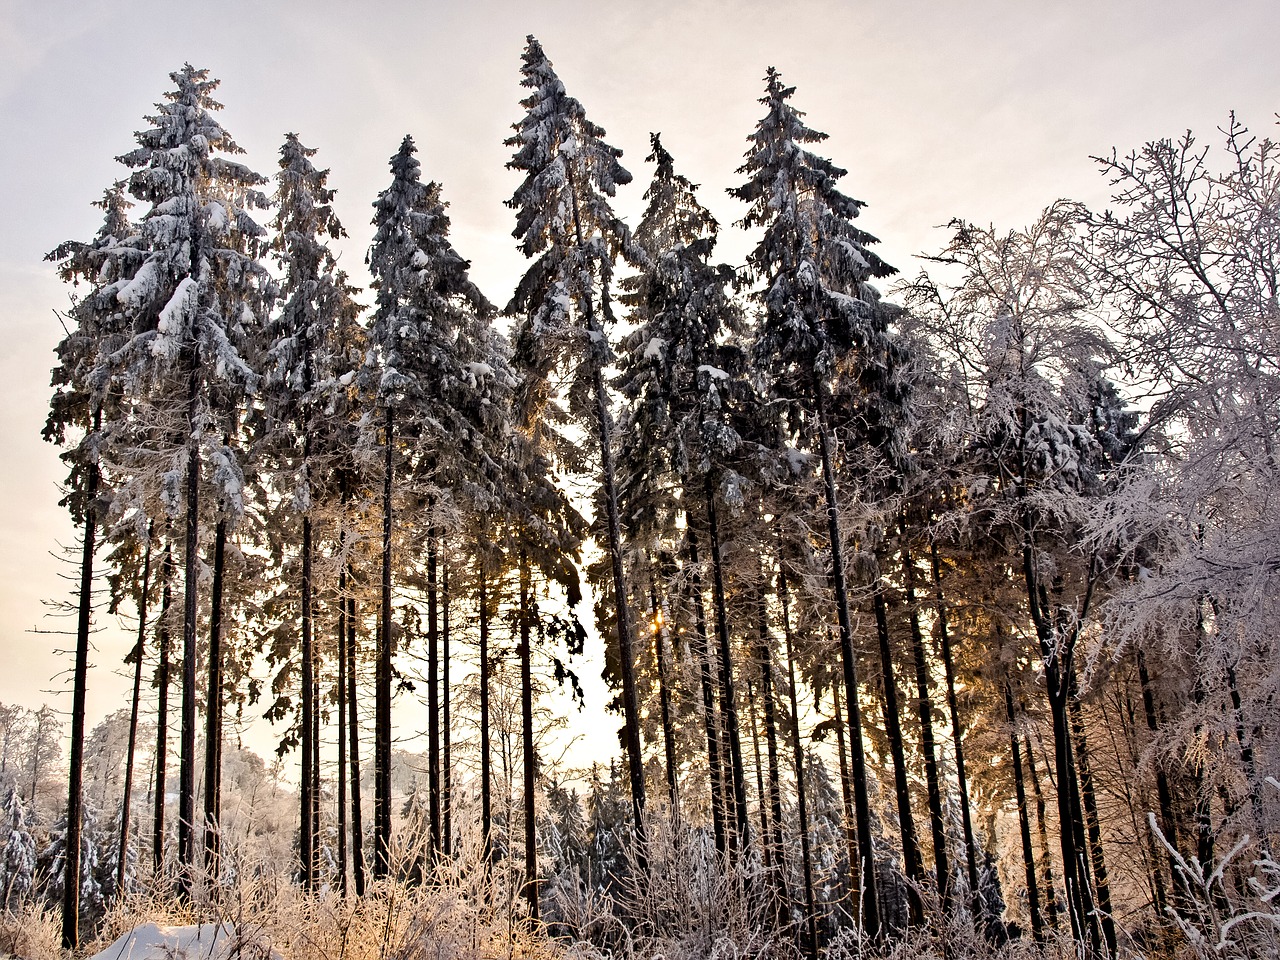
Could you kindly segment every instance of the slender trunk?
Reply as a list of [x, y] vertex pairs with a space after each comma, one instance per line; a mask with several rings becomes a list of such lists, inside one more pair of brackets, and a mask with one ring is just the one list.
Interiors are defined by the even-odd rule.
[[831, 557], [831, 579], [836, 603], [851, 752], [851, 771], [856, 821], [858, 856], [856, 882], [860, 891], [860, 917], [865, 933], [874, 940], [879, 938], [881, 930], [874, 861], [874, 844], [871, 827], [870, 803], [861, 726], [857, 670], [844, 569], [842, 538], [839, 519], [839, 505], [822, 384], [814, 383], [818, 418], [817, 427], [823, 472]]
[[904, 575], [905, 600], [908, 611], [915, 677], [917, 715], [921, 731], [921, 747], [924, 763], [937, 888], [943, 913], [950, 911], [952, 889], [935, 738], [933, 726], [933, 704], [928, 681], [929, 670], [920, 622], [915, 586], [915, 561], [908, 544], [905, 516], [900, 514], [901, 556]]
[[178, 818], [179, 894], [186, 899], [192, 892], [195, 840], [194, 827], [196, 720], [196, 699], [198, 567], [197, 558], [199, 522], [200, 429], [198, 424], [199, 370], [198, 354], [193, 348], [190, 362], [187, 416], [187, 451], [186, 516], [184, 550], [184, 597], [182, 687], [180, 743], [179, 812]]
[[1038, 836], [1047, 917], [1050, 927], [1056, 931], [1059, 927], [1058, 906], [1054, 884], [1052, 861], [1048, 836], [1046, 803], [1040, 783], [1035, 763], [1031, 740], [1029, 734], [1024, 734], [1024, 740], [1029, 776], [1035, 798]]
[[433, 864], [438, 859], [441, 848], [440, 771], [439, 661], [438, 600], [439, 533], [435, 523], [435, 500], [431, 497], [428, 501], [428, 539], [427, 546], [428, 654], [427, 683], [428, 705], [428, 791], [430, 859]]
[[[630, 616], [622, 554], [623, 549], [616, 489], [612, 445], [613, 428], [603, 376], [603, 360], [599, 355], [591, 358], [596, 420], [601, 456], [601, 476], [606, 510], [608, 541], [615, 597], [616, 621], [626, 747], [635, 834], [637, 866], [642, 877], [647, 875], [647, 835], [644, 821], [645, 789], [638, 698]], [[595, 317], [590, 270], [583, 276], [585, 324], [588, 333], [606, 346], [604, 334]], [[568, 174], [577, 247], [581, 251], [586, 249], [572, 169], [569, 164]]]
[[915, 829], [907, 774], [894, 667], [889, 635], [883, 579], [876, 582], [873, 604], [879, 647], [884, 700], [884, 715], [886, 732], [893, 764], [896, 803], [906, 876], [911, 882], [908, 893], [910, 923], [916, 927], [923, 923], [923, 904], [919, 892], [924, 882], [923, 865]]
[[315, 663], [311, 619], [311, 535], [310, 518], [304, 514], [302, 521], [301, 643], [301, 673], [300, 682], [301, 716], [300, 722], [301, 772], [299, 800], [300, 848], [300, 877], [305, 891], [314, 891], [316, 882], [316, 860], [313, 809], [315, 805], [314, 788], [314, 755], [313, 730], [316, 707], [314, 700]]
[[673, 823], [679, 821], [679, 808], [676, 749], [672, 717], [670, 691], [670, 667], [667, 654], [668, 640], [666, 620], [660, 606], [652, 571], [650, 577], [650, 600], [652, 609], [654, 645], [659, 691], [660, 713], [663, 735], [666, 769], [665, 769], [669, 801]]
[[1044, 939], [1043, 919], [1040, 912], [1035, 858], [1033, 849], [1020, 749], [1017, 734], [1013, 697], [1007, 680], [1004, 689], [1007, 722], [1009, 726], [1009, 739], [1022, 846], [1029, 911], [1033, 936], [1038, 943]]
[[732, 667], [732, 653], [730, 645], [718, 519], [712, 482], [708, 473], [703, 484], [706, 501], [713, 576], [713, 599], [715, 604], [719, 654], [720, 692], [720, 706], [729, 757], [731, 792], [726, 796], [731, 803], [729, 846], [731, 857], [740, 843], [743, 850], [747, 848], [749, 831], [744, 768]]
[[838, 725], [837, 740], [841, 787], [850, 881], [850, 895], [853, 906], [850, 914], [856, 922], [858, 918], [861, 902], [858, 896], [860, 887], [853, 878], [853, 870], [861, 861], [859, 854], [856, 827], [856, 813], [852, 790], [852, 781], [849, 764], [848, 725], [841, 708], [840, 691], [840, 684], [836, 683], [832, 685], [834, 717]]
[[154, 779], [155, 785], [153, 823], [153, 865], [155, 877], [159, 879], [163, 872], [164, 856], [168, 715], [168, 695], [170, 680], [171, 637], [169, 616], [172, 600], [173, 561], [171, 544], [167, 537], [162, 561], [161, 576], [163, 582], [159, 632], [157, 678], [158, 691], [156, 745]]
[[150, 586], [151, 548], [154, 526], [153, 520], [148, 526], [147, 540], [144, 552], [143, 574], [138, 602], [138, 638], [133, 654], [135, 658], [135, 667], [131, 701], [129, 729], [121, 811], [115, 895], [117, 899], [123, 895], [125, 888], [128, 846], [131, 827], [132, 790], [135, 761], [143, 663], [144, 658]]
[[[1174, 813], [1173, 799], [1167, 773], [1163, 765], [1158, 758], [1154, 763], [1157, 794], [1162, 832], [1168, 845], [1179, 852], [1179, 843], [1177, 823]], [[1146, 665], [1145, 655], [1139, 647], [1137, 653], [1137, 663], [1146, 724], [1153, 738], [1157, 735], [1159, 726], [1154, 691]], [[1174, 889], [1185, 894], [1184, 878], [1178, 868], [1176, 858], [1172, 853], [1168, 853], [1168, 865]]]
[[934, 589], [940, 651], [942, 657], [947, 691], [947, 700], [956, 768], [956, 776], [960, 797], [960, 807], [971, 901], [975, 908], [980, 889], [975, 836], [972, 823], [963, 744], [963, 729], [960, 722], [956, 691], [954, 662], [950, 641], [946, 606], [940, 578], [940, 564], [936, 541], [930, 539], [931, 566]]
[[313, 882], [315, 887], [320, 887], [321, 851], [321, 817], [320, 802], [321, 798], [320, 729], [320, 667], [318, 651], [313, 644], [314, 668], [312, 690], [312, 766], [311, 809], [313, 848]]
[[391, 705], [392, 617], [391, 574], [394, 412], [392, 407], [387, 406], [384, 430], [385, 455], [383, 499], [383, 527], [380, 628], [378, 632], [375, 704], [375, 834], [374, 877], [379, 879], [388, 876], [390, 861], [391, 821]]
[[204, 832], [203, 836], [205, 872], [211, 883], [217, 883], [220, 846], [220, 817], [221, 777], [223, 657], [222, 648], [222, 611], [225, 567], [226, 523], [220, 518], [215, 529], [213, 572], [210, 607], [210, 634], [206, 692]]
[[787, 661], [791, 719], [790, 728], [797, 795], [805, 904], [804, 924], [807, 932], [806, 952], [809, 960], [817, 960], [818, 952], [817, 920], [814, 896], [812, 858], [807, 801], [804, 773], [804, 757], [800, 731], [798, 702], [794, 655], [788, 605], [789, 596], [785, 574], [779, 573], [778, 592], [781, 601]]
[[525, 874], [524, 895], [528, 903], [530, 919], [536, 923], [539, 918], [539, 900], [536, 840], [536, 806], [535, 802], [536, 768], [533, 728], [533, 702], [531, 672], [531, 641], [530, 578], [529, 561], [522, 551], [520, 558], [520, 620], [519, 656], [520, 660], [524, 812], [524, 843]]
[[[89, 643], [93, 604], [92, 589], [94, 555], [96, 546], [99, 469], [95, 455], [88, 468], [84, 491], [82, 552], [80, 570], [70, 743], [62, 915], [62, 940], [64, 948], [75, 949], [79, 946], [79, 923], [84, 733]], [[100, 431], [101, 410], [94, 410], [92, 434]]]
[[713, 829], [717, 854], [723, 859], [728, 851], [725, 820], [725, 796], [719, 720], [715, 710], [712, 650], [708, 637], [697, 546], [694, 532], [690, 528], [687, 532], [687, 552], [690, 571], [695, 618], [694, 655], [698, 662], [702, 696], [704, 731], [707, 743], [708, 766], [710, 777]]
[[487, 584], [487, 570], [482, 544], [477, 543], [478, 578], [479, 646], [480, 676], [479, 681], [479, 704], [482, 843], [484, 859], [488, 862], [492, 859], [493, 851], [491, 840], [492, 818], [490, 712], [489, 606]]
[[452, 763], [451, 730], [450, 669], [450, 610], [449, 569], [446, 561], [443, 568], [442, 587], [441, 655], [442, 751], [442, 780], [441, 787], [442, 827], [442, 852], [447, 856], [452, 855]]
[[[746, 701], [754, 761], [758, 803], [757, 811], [760, 822], [759, 838], [764, 871], [767, 876], [772, 877], [774, 873], [773, 848], [769, 840], [772, 834], [764, 774], [764, 763], [760, 748], [759, 728], [755, 706], [757, 699], [753, 681], [748, 676]], [[779, 905], [775, 901], [774, 908]]]
[[1069, 676], [1068, 706], [1073, 738], [1078, 775], [1087, 832], [1087, 844], [1094, 877], [1099, 917], [1109, 955], [1116, 956], [1117, 941], [1110, 894], [1109, 881], [1102, 841], [1099, 816], [1082, 713], [1077, 691], [1077, 678], [1073, 664]]
[[356, 601], [354, 596], [347, 599], [347, 696], [350, 767], [352, 863], [355, 892], [358, 897], [365, 894], [365, 861], [363, 851], [363, 822], [361, 802], [361, 781], [359, 739], [359, 726], [356, 669], [357, 655]]
[[[760, 700], [762, 704], [768, 764], [768, 802], [770, 809], [770, 830], [763, 838], [768, 847], [772, 847], [772, 861], [780, 918], [789, 898], [787, 893], [782, 825], [781, 775], [778, 749], [776, 707], [774, 701], [774, 687], [771, 642], [768, 624], [768, 611], [764, 587], [767, 582], [761, 569], [761, 585], [758, 599], [759, 635], [758, 657], [761, 674]], [[767, 799], [763, 793], [759, 799], [763, 807]]]
[[[344, 562], [339, 571], [337, 628], [336, 633], [336, 654], [338, 670], [336, 693], [338, 767], [336, 776], [337, 788], [337, 840], [338, 886], [340, 894], [346, 895], [348, 887], [347, 881], [348, 867], [346, 793], [347, 757], [346, 731], [347, 677], [346, 624], [346, 567]], [[340, 532], [339, 555], [345, 553], [345, 534]]]

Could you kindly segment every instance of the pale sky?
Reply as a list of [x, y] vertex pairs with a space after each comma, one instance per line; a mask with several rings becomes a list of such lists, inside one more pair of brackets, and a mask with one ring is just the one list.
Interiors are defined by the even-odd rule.
[[[361, 286], [372, 201], [389, 180], [387, 162], [406, 132], [416, 137], [425, 176], [440, 181], [453, 218], [455, 247], [473, 262], [473, 277], [495, 303], [505, 303], [524, 264], [510, 236], [513, 214], [503, 203], [519, 183], [502, 142], [520, 115], [519, 58], [528, 32], [538, 37], [569, 91], [606, 130], [636, 179], [615, 204], [634, 227], [651, 171], [645, 163], [649, 131], [659, 131], [679, 170], [703, 186], [701, 197], [723, 223], [721, 256], [740, 264], [751, 241], [730, 226], [744, 210], [726, 195], [756, 120], [766, 66], [777, 66], [812, 126], [831, 135], [819, 150], [850, 171], [843, 190], [866, 203], [861, 226], [882, 239], [881, 254], [908, 276], [920, 270], [913, 254], [935, 250], [946, 240], [938, 226], [957, 216], [1006, 228], [1024, 225], [1059, 196], [1106, 206], [1108, 187], [1088, 157], [1190, 130], [1211, 145], [1231, 109], [1258, 134], [1276, 137], [1275, 112], [1280, 109], [1280, 5], [1273, 1], [1037, 2], [1033, 0], [736, 2], [708, 0], [345, 3], [290, 0], [230, 0], [198, 6], [153, 0], [0, 0], [0, 331], [0, 450], [4, 450], [0, 520], [0, 702], [39, 705], [67, 662], [32, 627], [51, 628], [41, 602], [70, 590], [50, 552], [74, 536], [55, 485], [63, 474], [56, 450], [40, 439], [59, 328], [53, 311], [66, 307], [68, 294], [41, 258], [61, 240], [91, 238], [101, 220], [91, 203], [125, 169], [114, 162], [171, 84], [167, 75], [188, 61], [221, 79], [222, 122], [246, 152], [245, 163], [270, 177], [286, 131], [318, 149], [349, 236], [342, 263]], [[121, 705], [125, 683], [111, 676], [129, 641], [104, 632], [89, 699], [89, 724]], [[594, 680], [600, 668], [588, 662], [579, 672]]]

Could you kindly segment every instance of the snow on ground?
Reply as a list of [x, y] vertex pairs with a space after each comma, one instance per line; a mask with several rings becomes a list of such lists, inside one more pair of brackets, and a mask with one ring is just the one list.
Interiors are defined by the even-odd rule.
[[238, 936], [234, 925], [213, 923], [173, 927], [147, 923], [134, 928], [94, 956], [91, 960], [230, 960], [233, 956], [266, 960], [279, 960], [280, 955], [272, 950], [253, 933], [246, 931], [246, 937]]

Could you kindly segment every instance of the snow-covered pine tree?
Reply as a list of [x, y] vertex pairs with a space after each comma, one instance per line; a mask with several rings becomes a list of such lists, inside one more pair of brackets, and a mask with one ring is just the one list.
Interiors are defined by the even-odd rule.
[[[94, 558], [99, 527], [107, 506], [102, 485], [102, 457], [110, 432], [123, 414], [118, 393], [104, 376], [104, 357], [119, 346], [122, 319], [113, 295], [138, 267], [141, 252], [132, 244], [123, 181], [110, 186], [97, 204], [104, 212], [103, 224], [93, 242], [65, 242], [45, 257], [58, 263], [59, 274], [66, 283], [92, 285], [63, 317], [66, 334], [56, 348], [59, 361], [52, 374], [53, 397], [43, 434], [45, 439], [65, 446], [70, 429], [79, 439], [61, 458], [71, 467], [62, 504], [70, 509], [74, 521], [82, 526], [70, 746], [67, 816], [71, 855], [66, 865], [72, 892], [78, 887], [81, 871], [79, 838], [82, 822], [82, 785], [89, 640], [93, 605]], [[78, 946], [78, 900], [69, 894], [62, 905], [63, 942], [68, 949]]]
[[[695, 186], [674, 170], [674, 160], [654, 134], [649, 161], [657, 164], [645, 211], [634, 238], [648, 256], [640, 272], [626, 281], [623, 302], [631, 307], [634, 327], [623, 343], [617, 384], [629, 404], [620, 426], [619, 497], [634, 537], [645, 538], [645, 518], [664, 523], [672, 538], [677, 502], [687, 514], [686, 537], [696, 565], [696, 538], [704, 532], [709, 542], [714, 584], [724, 584], [716, 506], [724, 491], [741, 487], [731, 460], [740, 453], [741, 437], [732, 423], [735, 393], [740, 395], [745, 357], [730, 337], [744, 333], [743, 316], [728, 290], [736, 280], [731, 266], [711, 264], [719, 225], [696, 199]], [[718, 655], [710, 654], [710, 639], [697, 629], [704, 713], [713, 795], [713, 826], [719, 851], [735, 853], [746, 834], [745, 788], [733, 684], [724, 590], [717, 586], [715, 597]], [[720, 711], [726, 729], [717, 732], [712, 701], [712, 671], [719, 674]], [[669, 495], [672, 485], [684, 491], [679, 501]]]
[[184, 517], [183, 555], [184, 563], [183, 657], [178, 839], [181, 889], [189, 889], [195, 859], [196, 629], [197, 625], [201, 467], [204, 450], [211, 447], [212, 479], [224, 516], [234, 516], [242, 507], [243, 476], [233, 451], [226, 442], [243, 396], [256, 390], [258, 377], [242, 354], [249, 331], [260, 323], [274, 290], [258, 258], [265, 232], [250, 212], [267, 206], [267, 198], [256, 188], [266, 180], [230, 157], [243, 152], [213, 116], [222, 106], [212, 98], [219, 82], [188, 64], [169, 75], [176, 87], [147, 119], [154, 125], [135, 134], [139, 147], [118, 159], [131, 169], [129, 193], [150, 206], [137, 227], [144, 256], [132, 278], [116, 292], [116, 299], [131, 328], [132, 338], [112, 356], [111, 375], [144, 421], [168, 423], [162, 495], [169, 517]]
[[301, 515], [299, 619], [291, 622], [300, 624], [300, 642], [292, 636], [283, 645], [296, 652], [300, 661], [301, 819], [300, 847], [302, 879], [308, 890], [314, 886], [317, 860], [315, 850], [319, 803], [311, 788], [318, 747], [312, 739], [318, 705], [315, 701], [314, 595], [314, 513], [320, 504], [337, 493], [334, 483], [344, 476], [341, 461], [351, 438], [344, 431], [352, 411], [348, 393], [361, 358], [362, 333], [357, 322], [359, 308], [327, 242], [346, 235], [332, 208], [334, 191], [327, 186], [328, 170], [318, 170], [310, 159], [316, 154], [291, 133], [282, 145], [276, 182], [273, 255], [281, 268], [280, 307], [262, 330], [265, 350], [262, 445], [268, 451], [277, 489], [291, 492], [284, 502], [287, 523], [291, 515]]
[[582, 105], [567, 93], [538, 41], [529, 35], [522, 60], [522, 85], [531, 91], [520, 103], [527, 111], [506, 143], [516, 149], [508, 167], [526, 175], [508, 203], [516, 212], [515, 236], [524, 255], [535, 260], [518, 285], [507, 310], [517, 316], [514, 364], [523, 377], [518, 416], [521, 426], [538, 438], [553, 430], [552, 377], [558, 371], [572, 371], [568, 400], [569, 416], [596, 426], [600, 449], [600, 474], [606, 526], [606, 546], [612, 573], [626, 743], [638, 863], [645, 868], [644, 776], [632, 635], [614, 471], [614, 431], [603, 371], [611, 359], [606, 328], [613, 320], [610, 291], [614, 260], [621, 254], [637, 257], [629, 232], [608, 203], [618, 186], [631, 182], [631, 175], [619, 164], [620, 151], [603, 141], [605, 130], [589, 120]]
[[30, 895], [34, 887], [37, 855], [36, 842], [30, 830], [29, 815], [18, 788], [15, 784], [9, 789], [4, 805], [4, 823], [6, 839], [0, 858], [0, 903], [7, 909], [11, 909], [19, 902]]
[[750, 137], [744, 165], [738, 170], [749, 178], [729, 193], [750, 205], [741, 226], [764, 228], [763, 236], [749, 257], [750, 269], [764, 286], [757, 295], [763, 309], [753, 354], [772, 395], [788, 403], [806, 440], [816, 443], [822, 461], [831, 556], [831, 583], [836, 603], [849, 730], [858, 845], [862, 922], [871, 937], [880, 933], [869, 794], [862, 739], [858, 681], [845, 576], [837, 471], [830, 408], [840, 377], [859, 382], [884, 374], [882, 358], [889, 348], [885, 333], [896, 309], [883, 302], [871, 281], [889, 276], [895, 271], [868, 248], [877, 239], [853, 224], [863, 204], [838, 191], [836, 183], [847, 172], [805, 147], [826, 140], [826, 135], [807, 126], [790, 100], [795, 88], [783, 86], [780, 74], [771, 67], [766, 73], [765, 114]]
[[[392, 184], [375, 200], [375, 236], [367, 257], [376, 297], [368, 356], [360, 376], [364, 389], [374, 398], [380, 416], [366, 415], [364, 425], [369, 444], [376, 444], [379, 427], [384, 460], [383, 499], [382, 605], [375, 700], [375, 875], [386, 876], [390, 852], [390, 763], [392, 507], [397, 448], [402, 449], [406, 468], [442, 488], [445, 474], [474, 471], [490, 477], [500, 472], [483, 436], [485, 383], [494, 373], [484, 335], [492, 307], [468, 277], [468, 264], [449, 242], [449, 221], [437, 182], [422, 182], [413, 139], [407, 135], [391, 160]], [[430, 803], [439, 804], [438, 782], [432, 782]], [[431, 709], [430, 723], [438, 724], [436, 710]]]

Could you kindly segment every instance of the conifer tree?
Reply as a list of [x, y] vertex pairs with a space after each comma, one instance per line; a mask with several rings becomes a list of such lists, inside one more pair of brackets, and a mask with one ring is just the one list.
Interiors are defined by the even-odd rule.
[[765, 115], [757, 125], [740, 172], [748, 176], [747, 182], [729, 192], [751, 206], [741, 223], [746, 228], [762, 227], [765, 233], [749, 257], [749, 267], [764, 286], [758, 295], [763, 310], [754, 354], [774, 396], [787, 402], [795, 419], [795, 429], [818, 448], [823, 470], [831, 568], [830, 575], [836, 606], [852, 754], [851, 760], [857, 827], [862, 920], [870, 936], [878, 936], [880, 925], [875, 887], [876, 875], [867, 778], [862, 742], [859, 690], [847, 591], [837, 472], [839, 455], [832, 432], [832, 399], [844, 378], [860, 384], [881, 374], [886, 332], [896, 309], [882, 302], [871, 281], [895, 272], [868, 248], [877, 240], [852, 224], [864, 204], [841, 193], [835, 185], [846, 172], [804, 146], [824, 141], [827, 136], [804, 125], [803, 114], [789, 103], [795, 88], [783, 86], [779, 72], [770, 67], [766, 74]]
[[118, 159], [132, 170], [128, 192], [150, 206], [137, 227], [144, 256], [129, 282], [115, 292], [132, 336], [112, 357], [111, 377], [131, 400], [173, 424], [168, 440], [173, 466], [164, 474], [162, 496], [171, 517], [184, 517], [183, 555], [184, 571], [182, 698], [178, 823], [180, 884], [189, 889], [195, 849], [196, 644], [201, 468], [205, 447], [213, 446], [214, 482], [224, 509], [233, 514], [242, 508], [242, 474], [232, 452], [221, 442], [229, 431], [225, 417], [237, 409], [237, 398], [255, 390], [258, 378], [242, 354], [248, 332], [260, 322], [273, 287], [257, 258], [265, 230], [254, 221], [249, 211], [267, 206], [267, 199], [257, 188], [265, 179], [229, 157], [242, 152], [213, 115], [222, 106], [212, 99], [219, 82], [189, 64], [169, 76], [176, 86], [148, 119], [154, 126], [136, 133], [138, 148]]
[[[397, 423], [408, 469], [432, 474], [437, 467], [449, 467], [452, 459], [442, 452], [446, 446], [472, 464], [490, 455], [482, 440], [477, 411], [484, 398], [474, 385], [493, 375], [474, 333], [477, 316], [489, 316], [492, 307], [466, 275], [469, 264], [453, 248], [448, 240], [449, 222], [437, 182], [422, 183], [413, 139], [407, 135], [391, 161], [392, 183], [375, 201], [375, 235], [367, 258], [376, 295], [369, 355], [360, 378], [380, 409], [384, 466], [383, 504], [382, 602], [376, 686], [375, 755], [375, 875], [386, 876], [390, 851], [390, 714], [392, 647], [391, 571], [392, 505], [397, 449]], [[438, 782], [432, 784], [432, 806], [438, 803]], [[369, 421], [365, 430], [374, 435], [379, 425]]]
[[621, 254], [634, 255], [629, 232], [608, 203], [619, 185], [630, 183], [631, 175], [618, 163], [621, 152], [604, 141], [605, 130], [589, 120], [582, 105], [568, 94], [537, 40], [529, 35], [523, 56], [522, 83], [531, 93], [520, 103], [527, 111], [506, 144], [516, 149], [508, 166], [526, 175], [507, 205], [516, 210], [517, 225], [513, 233], [524, 255], [535, 260], [520, 282], [507, 309], [518, 316], [514, 362], [524, 378], [518, 420], [537, 437], [551, 428], [553, 417], [548, 414], [554, 372], [570, 370], [569, 415], [595, 425], [600, 449], [600, 478], [614, 599], [614, 618], [621, 678], [624, 728], [638, 864], [645, 870], [645, 788], [633, 641], [614, 468], [614, 430], [603, 370], [611, 358], [606, 328], [613, 320], [610, 290], [614, 260]]

